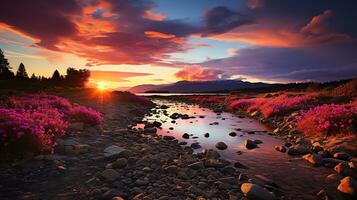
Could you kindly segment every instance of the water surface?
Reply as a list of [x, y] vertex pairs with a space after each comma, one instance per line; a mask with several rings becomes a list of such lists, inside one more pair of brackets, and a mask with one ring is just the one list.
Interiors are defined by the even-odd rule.
[[[168, 105], [167, 114], [164, 114], [164, 109], [154, 108], [155, 114], [144, 119], [150, 122], [159, 121], [163, 123], [162, 128], [158, 130], [157, 135], [168, 135], [173, 136], [180, 141], [186, 141], [189, 145], [197, 141], [203, 147], [194, 151], [200, 152], [204, 149], [214, 149], [218, 151], [222, 157], [234, 163], [236, 160], [250, 168], [246, 170], [240, 169], [251, 177], [255, 175], [263, 175], [274, 181], [292, 199], [314, 199], [315, 195], [322, 187], [325, 177], [333, 171], [323, 167], [314, 167], [299, 157], [292, 157], [284, 153], [279, 152], [274, 149], [274, 145], [281, 145], [285, 142], [279, 138], [269, 135], [270, 129], [256, 120], [248, 118], [241, 118], [233, 114], [225, 112], [221, 113], [216, 113], [211, 110], [206, 108], [202, 108], [197, 105], [192, 105], [164, 100], [153, 100], [159, 105]], [[247, 150], [244, 145], [246, 139], [257, 140], [258, 139], [264, 142], [257, 148], [252, 150]], [[175, 112], [195, 117], [191, 119], [178, 119], [173, 123], [169, 116]], [[215, 144], [222, 141], [228, 145], [227, 150], [219, 150], [215, 148]], [[191, 135], [189, 139], [182, 138], [183, 133], [187, 133]], [[238, 135], [233, 137], [228, 134], [233, 131]], [[209, 138], [204, 137], [204, 133], [209, 133]], [[254, 134], [247, 133], [254, 130]], [[242, 152], [241, 154], [236, 152]]]

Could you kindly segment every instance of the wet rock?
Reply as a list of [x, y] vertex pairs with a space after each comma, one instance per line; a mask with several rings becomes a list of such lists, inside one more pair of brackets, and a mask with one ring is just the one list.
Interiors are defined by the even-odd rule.
[[112, 169], [108, 169], [104, 170], [101, 174], [101, 175], [105, 180], [109, 181], [113, 181], [120, 177], [120, 174], [116, 171]]
[[196, 142], [197, 143], [193, 143], [190, 145], [192, 149], [197, 149], [201, 148], [201, 145], [200, 144]]
[[237, 162], [234, 163], [234, 167], [244, 169], [248, 169], [248, 167], [241, 163], [237, 161]]
[[334, 158], [342, 160], [349, 161], [351, 157], [348, 153], [344, 152], [338, 152], [334, 154], [333, 155]]
[[204, 136], [204, 137], [208, 138], [209, 137], [209, 133], [205, 133]]
[[276, 198], [274, 194], [265, 189], [258, 185], [249, 183], [243, 183], [241, 187], [241, 191], [243, 192], [244, 196], [248, 198], [248, 199], [261, 200], [275, 200]]
[[259, 144], [264, 143], [260, 140], [257, 139], [255, 140], [254, 141], [255, 144]]
[[299, 145], [292, 146], [294, 147], [289, 148], [288, 153], [290, 155], [303, 155], [311, 153], [311, 149], [310, 149], [307, 147], [303, 145], [297, 144]]
[[255, 143], [254, 142], [254, 141], [247, 139], [246, 141], [245, 139], [244, 146], [248, 149], [252, 149], [257, 148], [257, 144]]
[[337, 188], [340, 192], [342, 192], [346, 194], [352, 195], [356, 195], [357, 185], [357, 183], [355, 179], [351, 177], [348, 176], [344, 178], [340, 181], [340, 183]]
[[321, 166], [323, 164], [323, 160], [321, 156], [317, 154], [307, 154], [303, 156], [303, 160], [304, 159], [306, 160], [315, 166]]
[[351, 169], [347, 163], [343, 162], [344, 163], [340, 163], [334, 167], [334, 170], [339, 174], [343, 176], [351, 176], [355, 178], [357, 178], [357, 171], [355, 169]]
[[284, 146], [287, 147], [293, 146], [291, 145], [293, 144], [289, 142], [285, 142]]
[[188, 133], [184, 133], [182, 136], [182, 138], [187, 139], [189, 139], [190, 135]]
[[325, 178], [325, 182], [330, 184], [331, 183], [339, 182], [339, 181], [344, 177], [338, 174], [331, 174], [329, 175]]
[[206, 150], [202, 153], [204, 154], [206, 158], [211, 159], [218, 159], [220, 156], [220, 154], [216, 151], [212, 149], [208, 149], [210, 150]]
[[104, 157], [109, 158], [117, 158], [122, 151], [124, 151], [124, 148], [114, 145], [112, 145], [104, 149]]
[[286, 151], [286, 147], [281, 145], [277, 145], [275, 146], [275, 150], [276, 150], [280, 152], [285, 153]]
[[187, 142], [184, 141], [177, 143], [182, 146], [183, 145], [187, 145]]
[[215, 147], [220, 150], [224, 150], [227, 149], [228, 146], [223, 142], [220, 142], [216, 143]]
[[128, 162], [129, 161], [125, 158], [121, 158], [117, 159], [114, 163], [113, 161], [112, 166], [114, 168], [125, 168], [127, 166]]
[[255, 134], [255, 132], [253, 131], [249, 131], [246, 133], [251, 134]]
[[237, 134], [236, 132], [230, 132], [229, 135], [230, 136], [234, 137], [238, 135]]

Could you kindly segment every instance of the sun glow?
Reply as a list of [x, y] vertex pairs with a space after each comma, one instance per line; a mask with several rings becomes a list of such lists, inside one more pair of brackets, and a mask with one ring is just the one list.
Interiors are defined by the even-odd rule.
[[104, 82], [98, 82], [96, 85], [96, 87], [97, 89], [102, 91], [107, 90], [107, 84]]

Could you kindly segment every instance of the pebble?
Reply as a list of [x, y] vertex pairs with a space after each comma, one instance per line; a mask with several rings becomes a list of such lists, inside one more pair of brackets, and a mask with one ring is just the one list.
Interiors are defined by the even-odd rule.
[[250, 183], [243, 183], [241, 187], [241, 191], [243, 192], [244, 196], [248, 198], [248, 199], [257, 200], [275, 200], [276, 198], [274, 194], [265, 189], [258, 185]]
[[220, 142], [216, 143], [215, 147], [220, 150], [224, 150], [228, 148], [228, 146], [223, 142]]
[[344, 178], [340, 181], [340, 183], [337, 188], [339, 191], [345, 193], [345, 194], [354, 195], [356, 194], [357, 187], [357, 183], [356, 180], [351, 177], [348, 176]]

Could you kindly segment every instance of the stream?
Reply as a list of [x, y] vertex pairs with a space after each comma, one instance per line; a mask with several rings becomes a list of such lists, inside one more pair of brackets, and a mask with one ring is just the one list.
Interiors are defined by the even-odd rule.
[[[300, 157], [294, 157], [290, 156], [286, 153], [279, 152], [274, 149], [275, 145], [281, 145], [285, 142], [278, 137], [267, 134], [273, 131], [255, 119], [245, 118], [227, 112], [217, 113], [207, 108], [203, 108], [199, 106], [185, 103], [165, 100], [153, 100], [156, 104], [170, 106], [166, 109], [154, 108], [154, 114], [150, 116], [146, 116], [144, 120], [149, 122], [158, 121], [162, 123], [162, 127], [156, 133], [163, 136], [167, 135], [173, 136], [181, 142], [186, 141], [188, 146], [193, 143], [198, 142], [202, 147], [194, 150], [199, 153], [204, 149], [213, 149], [219, 152], [222, 157], [234, 163], [238, 161], [248, 167], [248, 169], [238, 169], [253, 178], [257, 175], [262, 175], [268, 178], [278, 185], [287, 197], [294, 199], [316, 199], [316, 193], [324, 186], [324, 180], [327, 175], [332, 173], [332, 170], [324, 167], [314, 167]], [[258, 148], [248, 150], [244, 145], [245, 139], [260, 140], [264, 143], [258, 144]], [[184, 119], [177, 119], [173, 121], [169, 116], [174, 113], [186, 114], [196, 118]], [[229, 147], [224, 150], [219, 150], [214, 146], [218, 142], [224, 142]], [[185, 140], [182, 136], [184, 133], [188, 133], [191, 137]], [[238, 135], [233, 137], [228, 134], [235, 131]], [[205, 133], [209, 133], [209, 137], [204, 136]], [[137, 128], [144, 127], [141, 123]]]

